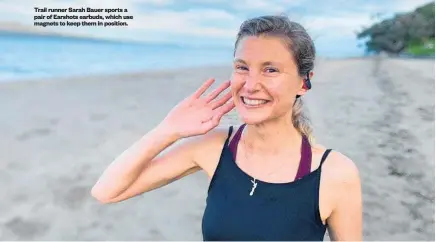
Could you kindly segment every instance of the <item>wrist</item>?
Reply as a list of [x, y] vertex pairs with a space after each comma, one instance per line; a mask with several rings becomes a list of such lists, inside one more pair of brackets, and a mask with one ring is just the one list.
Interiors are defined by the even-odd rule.
[[159, 124], [154, 130], [154, 131], [158, 136], [163, 138], [171, 143], [175, 142], [182, 138], [180, 135], [168, 126], [163, 124]]

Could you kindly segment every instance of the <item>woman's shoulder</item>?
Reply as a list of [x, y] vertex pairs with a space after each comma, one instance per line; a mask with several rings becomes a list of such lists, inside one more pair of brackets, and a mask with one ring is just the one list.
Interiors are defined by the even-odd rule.
[[[229, 131], [230, 127], [217, 127], [203, 135], [192, 137], [188, 139], [194, 140], [197, 145], [195, 147], [195, 158], [196, 162], [202, 166], [210, 161], [214, 161], [220, 156], [223, 146], [229, 135]], [[234, 134], [234, 130], [232, 133]]]
[[[225, 141], [228, 137], [230, 133], [230, 126], [228, 127], [217, 127], [211, 130], [205, 134], [194, 138], [198, 140], [198, 142], [202, 143], [203, 145], [208, 146], [223, 145]], [[231, 133], [234, 134], [234, 131]]]
[[[322, 167], [323, 175], [328, 177], [329, 179], [335, 183], [345, 184], [354, 183], [359, 181], [359, 171], [357, 166], [355, 162], [351, 158], [337, 150], [332, 149], [328, 155], [323, 162]], [[322, 145], [318, 144], [313, 146], [314, 154], [318, 154], [322, 157], [328, 149]]]

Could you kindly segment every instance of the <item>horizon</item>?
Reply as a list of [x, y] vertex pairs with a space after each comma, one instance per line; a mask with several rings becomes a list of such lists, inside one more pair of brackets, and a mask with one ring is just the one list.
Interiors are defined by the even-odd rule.
[[[216, 0], [205, 2], [194, 0], [179, 1], [169, 0], [127, 0], [122, 2], [114, 0], [103, 1], [89, 0], [67, 0], [63, 1], [47, 0], [38, 0], [37, 4], [29, 0], [23, 0], [19, 6], [12, 0], [5, 0], [0, 2], [0, 22], [16, 24], [18, 28], [22, 28], [21, 33], [38, 34], [42, 32], [51, 32], [55, 35], [63, 35], [67, 38], [81, 38], [122, 43], [154, 44], [180, 46], [199, 48], [232, 48], [240, 24], [246, 19], [262, 15], [285, 13], [292, 20], [300, 23], [306, 28], [313, 39], [319, 56], [326, 57], [356, 57], [364, 55], [365, 49], [358, 44], [364, 43], [356, 38], [356, 32], [367, 26], [401, 12], [410, 12], [423, 5], [435, 1], [423, 0], [410, 1], [406, 0], [388, 0], [381, 3], [374, 0], [358, 0], [358, 2], [334, 1], [327, 3], [320, 0], [313, 1], [303, 0], [244, 0], [242, 4], [227, 0]], [[134, 19], [128, 21], [129, 27], [123, 27], [33, 27], [34, 7], [43, 8], [79, 8], [83, 7], [100, 8], [127, 8]]]

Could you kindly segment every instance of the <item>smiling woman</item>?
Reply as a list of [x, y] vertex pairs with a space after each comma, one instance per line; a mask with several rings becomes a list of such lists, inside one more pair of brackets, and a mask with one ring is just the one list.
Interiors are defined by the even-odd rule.
[[[282, 16], [262, 16], [245, 21], [241, 26], [235, 43], [234, 58], [234, 67], [231, 80], [225, 82], [208, 94], [204, 94], [215, 80], [210, 79], [174, 108], [161, 123], [121, 154], [106, 170], [92, 189], [92, 195], [103, 203], [119, 202], [166, 185], [199, 170], [204, 170], [210, 179], [207, 201], [202, 223], [203, 240], [251, 240], [286, 241], [323, 240], [327, 228], [332, 240], [362, 240], [362, 208], [360, 180], [356, 166], [348, 157], [314, 143], [310, 126], [302, 112], [302, 98], [311, 86], [310, 80], [313, 75], [315, 52], [313, 41], [302, 26]], [[243, 123], [234, 133], [232, 125], [227, 129], [217, 128], [222, 117], [235, 107]], [[186, 141], [174, 146], [175, 142], [182, 139]]]

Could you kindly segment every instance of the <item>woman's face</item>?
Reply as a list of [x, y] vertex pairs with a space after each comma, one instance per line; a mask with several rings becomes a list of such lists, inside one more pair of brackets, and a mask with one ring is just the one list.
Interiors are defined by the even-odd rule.
[[235, 51], [235, 55], [231, 83], [231, 87], [235, 106], [244, 123], [251, 124], [255, 124], [285, 116], [290, 115], [295, 101], [296, 95], [302, 95], [306, 92], [303, 88], [303, 78], [298, 75], [298, 69], [290, 52], [282, 40], [274, 37], [249, 37], [242, 38]]

